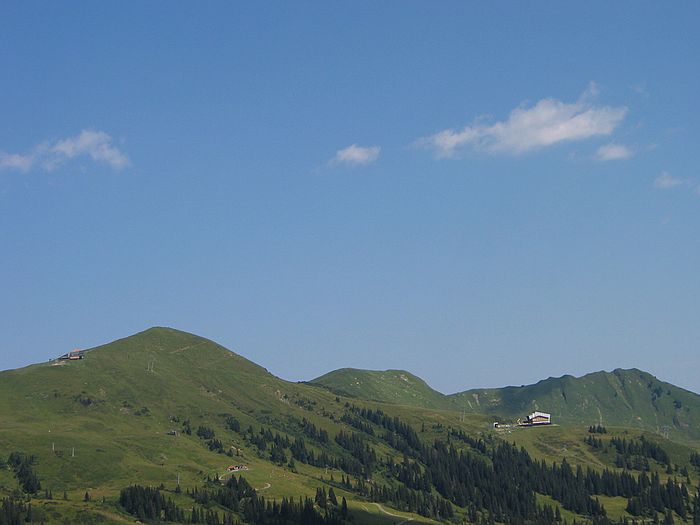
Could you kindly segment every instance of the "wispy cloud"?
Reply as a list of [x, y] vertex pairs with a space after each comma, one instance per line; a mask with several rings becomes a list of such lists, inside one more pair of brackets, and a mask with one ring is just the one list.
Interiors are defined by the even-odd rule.
[[624, 160], [632, 157], [633, 151], [628, 147], [624, 145], [614, 143], [610, 143], [600, 147], [597, 151], [596, 158], [601, 161]]
[[106, 132], [91, 130], [84, 130], [77, 136], [58, 141], [52, 148], [52, 152], [59, 156], [64, 156], [69, 159], [82, 155], [88, 155], [95, 161], [105, 163], [116, 169], [120, 169], [129, 165], [129, 159], [118, 149], [112, 143], [112, 138]]
[[0, 151], [0, 171], [5, 170], [15, 170], [25, 172], [29, 170], [33, 163], [33, 157], [30, 155], [10, 154]]
[[689, 181], [672, 175], [668, 172], [664, 171], [654, 180], [654, 187], [658, 189], [669, 189], [688, 184]]
[[520, 154], [540, 149], [563, 142], [581, 140], [593, 137], [610, 135], [624, 118], [627, 112], [627, 107], [600, 106], [593, 103], [598, 93], [595, 84], [591, 84], [577, 102], [567, 103], [552, 98], [542, 99], [533, 106], [522, 105], [512, 110], [507, 119], [489, 124], [486, 117], [479, 117], [470, 125], [458, 130], [446, 129], [419, 140], [418, 143], [433, 150], [437, 158], [456, 157], [464, 148], [495, 154]]
[[45, 171], [50, 171], [70, 160], [80, 157], [88, 157], [94, 161], [105, 164], [114, 169], [121, 169], [130, 165], [130, 161], [127, 156], [116, 147], [111, 136], [102, 131], [88, 129], [75, 136], [51, 142], [41, 143], [25, 154], [0, 152], [0, 170], [10, 170], [28, 172], [34, 169], [41, 169]]
[[358, 165], [365, 165], [374, 162], [378, 159], [381, 149], [379, 146], [362, 147], [355, 144], [353, 144], [345, 148], [338, 150], [335, 155], [331, 160], [331, 164]]

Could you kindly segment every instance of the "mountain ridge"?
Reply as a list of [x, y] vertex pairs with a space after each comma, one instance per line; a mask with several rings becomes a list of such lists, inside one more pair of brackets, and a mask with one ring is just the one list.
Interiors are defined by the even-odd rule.
[[[700, 395], [660, 380], [651, 374], [636, 368], [596, 371], [576, 377], [570, 374], [546, 378], [529, 385], [469, 389], [451, 394], [444, 394], [432, 388], [426, 381], [408, 371], [399, 369], [369, 370], [354, 368], [341, 368], [327, 373], [303, 384], [353, 398], [402, 406], [443, 410], [455, 410], [484, 415], [507, 421], [515, 421], [533, 410], [549, 411], [557, 423], [571, 425], [619, 423], [661, 433], [667, 426], [694, 439], [700, 439]], [[279, 390], [294, 384], [272, 374], [265, 368], [209, 339], [184, 331], [168, 327], [155, 326], [132, 335], [86, 350], [86, 358], [91, 360], [117, 348], [131, 359], [141, 359], [142, 370], [149, 371], [153, 366], [156, 373], [146, 376], [157, 381], [158, 372], [167, 371], [173, 358], [184, 359], [190, 372], [204, 382], [203, 371], [217, 369], [210, 363], [224, 360], [236, 365], [236, 371], [257, 383]], [[46, 362], [1, 372], [7, 380], [34, 367], [46, 367]], [[61, 365], [61, 361], [53, 361], [49, 366]], [[241, 391], [240, 395], [246, 398], [247, 392]], [[131, 383], [125, 378], [125, 388]]]
[[[651, 374], [636, 368], [617, 368], [609, 372], [602, 370], [576, 377], [570, 374], [544, 379], [529, 385], [471, 389], [451, 394], [443, 394], [432, 388], [421, 379], [407, 372], [421, 388], [410, 392], [401, 382], [384, 380], [389, 372], [355, 369], [338, 369], [309, 382], [323, 386], [334, 392], [369, 400], [413, 406], [459, 410], [501, 418], [513, 422], [535, 410], [550, 412], [557, 423], [572, 425], [602, 424], [637, 427], [656, 432], [667, 432], [667, 426], [696, 439], [700, 439], [700, 395], [659, 379]], [[427, 397], [428, 403], [419, 402]]]
[[[502, 403], [500, 398], [481, 412], [464, 408], [475, 393], [487, 399], [501, 394], [500, 389], [466, 391], [462, 399], [443, 395], [406, 370], [390, 370], [371, 373], [357, 369], [342, 369], [330, 378], [355, 383], [354, 395], [340, 394], [320, 384], [284, 381], [257, 364], [211, 340], [172, 328], [154, 327], [88, 350], [83, 360], [46, 362], [0, 373], [0, 422], [0, 459], [18, 451], [29, 459], [44, 489], [68, 495], [60, 504], [36, 494], [32, 504], [50, 514], [61, 510], [62, 521], [105, 523], [97, 519], [84, 521], [77, 514], [86, 511], [129, 522], [117, 500], [120, 490], [135, 483], [167, 487], [167, 492], [186, 506], [195, 504], [186, 492], [231, 475], [229, 465], [245, 465], [245, 479], [271, 499], [310, 497], [333, 486], [339, 497], [346, 497], [357, 523], [396, 523], [394, 518], [366, 504], [374, 500], [355, 485], [370, 476], [380, 485], [406, 487], [395, 469], [402, 468], [395, 460], [412, 453], [426, 462], [427, 452], [449, 454], [438, 442], [469, 448], [478, 457], [506, 442], [525, 447], [534, 458], [600, 469], [615, 468], [615, 455], [591, 449], [587, 421], [566, 421], [541, 429], [495, 429], [492, 424], [496, 415], [510, 408], [517, 415], [532, 402], [525, 396], [525, 405], [517, 405], [529, 387], [510, 387], [511, 403]], [[610, 426], [611, 435], [660, 443], [680, 468], [690, 468], [691, 432], [675, 426], [666, 441], [651, 425], [630, 427], [625, 420], [620, 427]], [[681, 393], [639, 370], [594, 376], [616, 387], [625, 400], [635, 401], [628, 393], [639, 387], [656, 395], [655, 401], [662, 410]], [[423, 506], [420, 514], [407, 512], [403, 500], [381, 502], [415, 523], [432, 522], [441, 513]], [[566, 391], [573, 400], [578, 379], [569, 376], [537, 383], [544, 393]], [[0, 496], [13, 495], [18, 480], [9, 468], [0, 468]], [[446, 495], [445, 486], [437, 485], [420, 493], [422, 498], [432, 497], [437, 486]], [[649, 463], [654, 472], [665, 472], [668, 467], [658, 461]], [[85, 491], [108, 503], [85, 502]], [[357, 395], [389, 398], [385, 401], [369, 401]], [[337, 482], [352, 475], [353, 487]], [[549, 404], [550, 399], [540, 396], [536, 401]], [[682, 397], [683, 410], [691, 402]], [[625, 509], [616, 509], [616, 516], [622, 516]], [[336, 468], [335, 480], [327, 475]], [[456, 509], [463, 517], [466, 509]]]

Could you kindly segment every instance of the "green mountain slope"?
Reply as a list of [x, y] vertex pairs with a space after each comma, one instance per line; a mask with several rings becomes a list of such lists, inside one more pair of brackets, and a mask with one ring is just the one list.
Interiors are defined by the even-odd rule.
[[[467, 509], [463, 496], [479, 476], [493, 476], [478, 489], [491, 493], [480, 505], [487, 505], [518, 487], [494, 482], [498, 479], [511, 480], [511, 476], [494, 468], [507, 469], [518, 448], [495, 460], [511, 442], [524, 447], [533, 458], [597, 469], [614, 468], [619, 456], [610, 443], [615, 435], [638, 441], [643, 432], [632, 420], [603, 420], [610, 430], [603, 448], [595, 449], [586, 442], [588, 422], [567, 415], [565, 405], [557, 416], [557, 390], [585, 420], [592, 398], [605, 415], [620, 408], [617, 398], [624, 399], [629, 411], [641, 414], [638, 426], [652, 429], [650, 409], [660, 414], [658, 421], [673, 411], [677, 424], [671, 438], [693, 436], [691, 418], [697, 397], [637, 371], [594, 374], [595, 378], [547, 380], [530, 387], [468, 392], [446, 397], [415, 376], [403, 371], [371, 372], [346, 369], [325, 375], [312, 384], [288, 382], [210, 340], [169, 328], [156, 328], [89, 350], [83, 360], [43, 363], [0, 373], [0, 498], [14, 493], [20, 479], [4, 461], [14, 450], [36, 458], [32, 465], [44, 489], [54, 492], [54, 500], [43, 498], [41, 492], [33, 496], [32, 505], [48, 523], [111, 523], [134, 522], [116, 502], [121, 489], [132, 484], [159, 486], [189, 514], [196, 501], [186, 491], [214, 486], [209, 480], [226, 479], [228, 465], [246, 465], [245, 478], [270, 501], [311, 496], [333, 488], [338, 498], [346, 498], [355, 523], [435, 523], [445, 516], [446, 504], [454, 506], [454, 522], [485, 515], [484, 508]], [[649, 460], [649, 469], [666, 477], [669, 464], [693, 486], [699, 481], [698, 472], [689, 462], [694, 445], [667, 441], [649, 432], [644, 438], [659, 444], [668, 452], [668, 462]], [[535, 429], [492, 429], [493, 413], [518, 416], [535, 406], [552, 412], [567, 425]], [[570, 511], [549, 493], [537, 495], [538, 501], [557, 508], [567, 517], [582, 520], [589, 510]], [[616, 517], [625, 517], [625, 499], [611, 497], [604, 503]], [[474, 468], [470, 477], [455, 477], [449, 471], [456, 461], [464, 461], [462, 469]], [[233, 509], [216, 503], [197, 502], [222, 516]], [[244, 511], [234, 509], [235, 519], [246, 522]], [[174, 490], [178, 479], [184, 491]], [[534, 479], [532, 471], [521, 483]], [[462, 484], [459, 494], [450, 487]], [[93, 501], [82, 501], [87, 491]], [[533, 467], [526, 460], [520, 468]]]
[[[200, 424], [221, 428], [223, 424], [222, 414], [234, 414], [245, 424], [267, 412], [273, 413], [278, 406], [288, 407], [300, 397], [298, 388], [271, 375], [266, 370], [210, 341], [187, 333], [165, 328], [154, 328], [91, 350], [82, 361], [45, 363], [0, 373], [0, 419], [3, 423], [0, 446], [3, 451], [17, 449], [36, 454], [44, 459], [41, 466], [43, 476], [49, 483], [70, 489], [84, 486], [84, 482], [104, 482], [116, 487], [125, 481], [156, 475], [157, 479], [171, 479], [176, 471], [196, 473], [217, 466], [195, 438], [171, 439], [165, 433], [172, 429], [180, 429], [182, 420], [189, 418], [194, 429]], [[317, 402], [317, 393], [311, 391], [307, 403]], [[300, 406], [294, 405], [291, 414], [304, 412]], [[44, 455], [53, 449], [61, 453]]]
[[311, 381], [310, 383], [322, 386], [334, 392], [358, 398], [386, 403], [437, 409], [456, 409], [457, 407], [453, 400], [433, 389], [422, 379], [406, 371], [398, 370], [375, 371], [349, 368], [344, 368], [330, 372]]
[[398, 370], [373, 371], [346, 368], [333, 371], [310, 382], [325, 387], [331, 391], [361, 399], [417, 407], [466, 411], [471, 413], [489, 415], [511, 421], [523, 418], [536, 409], [551, 413], [555, 423], [563, 425], [585, 426], [593, 424], [638, 428], [658, 433], [668, 433], [676, 439], [700, 440], [700, 396], [660, 380], [648, 373], [634, 369], [592, 373], [578, 378], [568, 375], [558, 378], [549, 378], [532, 385], [486, 389], [475, 389], [450, 395], [445, 395], [433, 389], [421, 379], [407, 372]]
[[[329, 462], [353, 462], [352, 454], [333, 440], [340, 432], [353, 433], [353, 426], [340, 421], [347, 410], [345, 400], [318, 386], [287, 382], [272, 375], [263, 368], [209, 340], [170, 328], [154, 328], [87, 351], [83, 360], [43, 363], [0, 373], [0, 497], [12, 494], [18, 482], [3, 462], [14, 450], [36, 458], [34, 467], [44, 489], [50, 489], [56, 496], [67, 492], [68, 501], [33, 502], [55, 515], [55, 522], [86, 523], [119, 522], [126, 519], [115, 504], [120, 489], [135, 483], [156, 486], [163, 484], [172, 490], [178, 478], [184, 490], [202, 486], [208, 477], [226, 476], [229, 464], [246, 464], [245, 478], [265, 496], [279, 501], [284, 497], [314, 497], [318, 487], [329, 489], [325, 464], [316, 466], [300, 461], [290, 468], [291, 453], [288, 444], [280, 457], [272, 458], [272, 443], [257, 444], [263, 431], [284, 436], [290, 443], [303, 438], [309, 451], [329, 456]], [[413, 513], [377, 507], [353, 493], [336, 487], [338, 497], [345, 496], [359, 523], [392, 523], [397, 515], [419, 524], [432, 521]], [[403, 415], [412, 425], [434, 416], [420, 411]], [[377, 454], [386, 455], [391, 449], [369, 434]], [[96, 499], [107, 498], [106, 505], [82, 503], [86, 490]], [[196, 435], [200, 426], [215, 432], [215, 439]], [[487, 420], [473, 419], [471, 423], [487, 428]], [[238, 430], [230, 428], [230, 417], [237, 421]], [[173, 494], [191, 507], [189, 499]], [[436, 416], [435, 421], [446, 421], [445, 416]], [[188, 421], [192, 434], [184, 433]], [[326, 433], [325, 441], [320, 440], [321, 431]]]
[[611, 426], [637, 427], [656, 432], [668, 431], [676, 437], [700, 438], [700, 396], [660, 380], [648, 373], [634, 369], [628, 370], [617, 369], [612, 372], [597, 372], [578, 378], [569, 375], [558, 378], [550, 378], [529, 386], [470, 390], [449, 396], [464, 408], [470, 411], [513, 419], [523, 417], [535, 409], [551, 413], [555, 423], [566, 425], [586, 425], [598, 423]]

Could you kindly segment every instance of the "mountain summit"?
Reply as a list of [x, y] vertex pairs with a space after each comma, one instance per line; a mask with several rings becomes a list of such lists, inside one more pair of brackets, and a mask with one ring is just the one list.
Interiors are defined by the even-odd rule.
[[516, 419], [533, 410], [544, 410], [552, 414], [553, 420], [562, 424], [579, 425], [597, 424], [636, 427], [659, 432], [671, 429], [696, 438], [700, 436], [700, 396], [661, 380], [646, 372], [635, 369], [617, 369], [611, 372], [595, 372], [578, 378], [568, 375], [557, 378], [549, 378], [528, 386], [470, 390], [448, 396], [465, 409], [474, 412]]
[[433, 389], [422, 379], [404, 370], [395, 370], [377, 371], [348, 368], [343, 368], [328, 373], [312, 380], [311, 384], [320, 385], [334, 392], [345, 395], [374, 401], [427, 408], [448, 409], [457, 409], [456, 404], [445, 395]]

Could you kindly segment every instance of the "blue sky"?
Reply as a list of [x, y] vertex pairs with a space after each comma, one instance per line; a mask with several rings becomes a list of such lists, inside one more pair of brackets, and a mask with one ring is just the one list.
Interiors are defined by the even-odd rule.
[[409, 369], [446, 393], [473, 387], [529, 383], [545, 377], [633, 366], [700, 393], [700, 298], [700, 173], [696, 161], [700, 122], [695, 104], [700, 88], [698, 3], [602, 2], [578, 5], [554, 3], [372, 2], [169, 3], [3, 2], [0, 22], [0, 368], [12, 368], [53, 357], [75, 347], [89, 347], [157, 325], [172, 326], [212, 338], [290, 380], [309, 379], [340, 366]]

